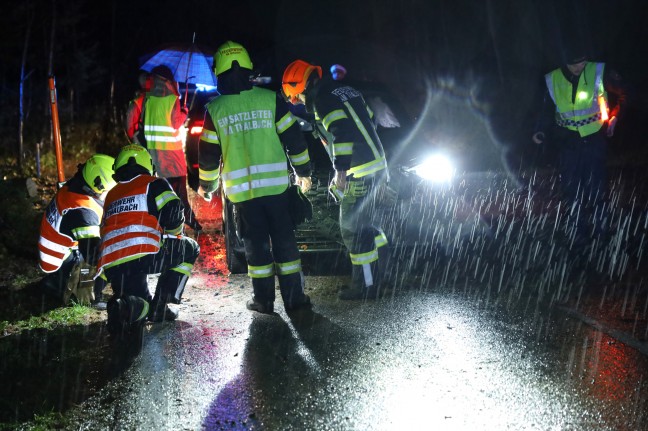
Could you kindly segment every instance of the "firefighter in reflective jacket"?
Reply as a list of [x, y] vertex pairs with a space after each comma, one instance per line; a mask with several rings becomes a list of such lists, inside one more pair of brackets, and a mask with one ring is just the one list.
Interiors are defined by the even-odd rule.
[[297, 59], [288, 65], [283, 75], [282, 90], [286, 98], [293, 104], [306, 104], [306, 110], [314, 114], [318, 128], [323, 129], [323, 139], [329, 144], [327, 150], [335, 170], [335, 175], [329, 189], [331, 193], [340, 203], [340, 227], [343, 240], [349, 252], [352, 265], [352, 285], [342, 289], [338, 295], [340, 299], [377, 298], [380, 294], [380, 283], [385, 264], [387, 239], [376, 216], [375, 205], [384, 203], [387, 196], [388, 169], [384, 151], [372, 120], [372, 113], [365, 102], [361, 93], [354, 88], [329, 78], [322, 78], [322, 68]]
[[159, 177], [166, 178], [182, 202], [184, 207], [186, 224], [195, 231], [201, 231], [202, 227], [197, 220], [189, 201], [187, 191], [187, 168], [181, 131], [181, 127], [187, 118], [187, 109], [181, 106], [179, 95], [178, 86], [170, 69], [165, 66], [157, 66], [151, 70], [150, 83], [144, 83], [151, 86], [150, 90], [145, 92], [130, 104], [126, 116], [126, 130], [131, 142], [139, 144], [147, 148], [151, 155]]
[[[545, 139], [545, 132], [552, 131], [548, 139], [558, 147], [562, 194], [570, 205], [580, 203], [585, 205], [584, 209], [591, 209], [601, 205], [605, 197], [607, 186], [606, 160], [607, 154], [607, 138], [613, 136], [618, 121], [622, 116], [626, 100], [626, 92], [622, 81], [618, 73], [606, 67], [605, 63], [587, 61], [584, 48], [575, 45], [567, 47], [565, 65], [545, 75], [546, 94], [545, 99], [546, 103], [532, 139], [537, 144], [541, 144]], [[609, 107], [608, 93], [614, 94], [615, 106]], [[594, 230], [598, 231], [601, 227], [595, 219]]]
[[124, 120], [124, 130], [128, 138], [129, 142], [136, 143], [146, 147], [146, 141], [144, 137], [142, 109], [146, 94], [151, 90], [153, 78], [149, 72], [141, 70], [138, 79], [140, 87], [136, 93], [134, 98], [130, 101]]
[[65, 183], [46, 208], [41, 222], [39, 244], [39, 266], [46, 274], [41, 283], [46, 293], [55, 297], [67, 305], [72, 300], [86, 304], [99, 301], [105, 280], [99, 279], [94, 284], [93, 279], [96, 269], [100, 239], [100, 223], [103, 213], [103, 199], [115, 183], [113, 179], [113, 157], [97, 153], [80, 166], [74, 177]]
[[310, 159], [306, 143], [295, 117], [289, 112], [288, 107], [278, 94], [270, 90], [251, 86], [249, 77], [252, 71], [252, 63], [246, 49], [238, 43], [228, 41], [219, 47], [214, 57], [214, 66], [221, 95], [209, 102], [199, 146], [199, 162], [200, 194], [208, 198], [216, 190], [220, 179], [226, 197], [234, 204], [239, 232], [244, 243], [249, 275], [252, 281], [254, 297], [246, 303], [248, 309], [263, 313], [273, 313], [274, 307], [276, 273], [285, 310], [291, 311], [310, 307], [310, 299], [304, 292], [304, 282], [299, 254], [289, 208], [290, 162], [297, 177], [296, 181], [306, 192], [310, 187]]
[[[99, 273], [103, 271], [110, 282], [115, 294], [108, 304], [108, 318], [109, 332], [114, 333], [120, 326], [119, 316], [124, 316], [124, 309], [132, 308], [132, 304], [128, 304], [130, 297], [142, 298], [147, 304], [149, 320], [155, 322], [175, 320], [179, 313], [168, 307], [168, 303], [179, 304], [185, 286], [199, 252], [199, 246], [194, 240], [183, 235], [184, 214], [182, 204], [168, 182], [162, 178], [155, 177], [151, 158], [146, 149], [135, 143], [122, 148], [115, 160], [115, 178], [118, 182], [106, 197], [104, 217], [101, 227], [102, 242], [100, 250]], [[147, 283], [147, 275], [160, 273], [154, 296], [150, 294]], [[147, 317], [139, 306], [139, 320]]]

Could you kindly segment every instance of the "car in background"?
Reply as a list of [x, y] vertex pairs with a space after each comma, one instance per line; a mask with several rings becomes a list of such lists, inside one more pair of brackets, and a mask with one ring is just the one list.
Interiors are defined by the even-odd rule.
[[[298, 119], [301, 129], [308, 143], [313, 171], [312, 175], [313, 185], [307, 195], [313, 207], [313, 217], [296, 228], [296, 237], [304, 272], [311, 274], [325, 274], [344, 273], [350, 271], [350, 263], [341, 236], [339, 225], [339, 206], [329, 193], [328, 188], [334, 173], [330, 159], [313, 126], [313, 118], [304, 109], [302, 105], [296, 106], [288, 104], [289, 108]], [[246, 273], [247, 269], [243, 243], [236, 232], [235, 221], [235, 207], [223, 196], [223, 232], [225, 239], [227, 267], [233, 273]], [[371, 94], [371, 99], [383, 107], [373, 110], [383, 114], [383, 121], [378, 130], [387, 147], [396, 147], [408, 123], [402, 109], [396, 108], [393, 102], [386, 108], [386, 102], [394, 100], [374, 90]], [[399, 170], [395, 175], [400, 178], [399, 183], [405, 191], [411, 189], [410, 181], [414, 181], [415, 173]], [[403, 225], [397, 223], [390, 223], [390, 234], [402, 236]], [[394, 112], [398, 112], [400, 120], [396, 121]]]
[[[304, 272], [310, 274], [328, 274], [344, 272], [350, 269], [350, 264], [346, 256], [346, 250], [342, 241], [338, 221], [338, 206], [328, 193], [328, 185], [332, 177], [329, 171], [330, 162], [319, 142], [311, 139], [309, 143], [309, 149], [314, 167], [312, 177], [313, 185], [307, 196], [313, 206], [313, 217], [297, 227], [295, 234]], [[227, 267], [232, 274], [247, 273], [247, 266], [244, 245], [237, 231], [235, 220], [235, 207], [221, 192], [222, 206], [222, 230], [224, 235]], [[319, 151], [323, 152], [326, 158], [326, 163], [317, 155]]]
[[[390, 185], [399, 197], [393, 205], [377, 209], [387, 236], [391, 253], [405, 266], [418, 265], [422, 261], [441, 260], [455, 244], [467, 235], [487, 234], [493, 227], [493, 215], [484, 210], [479, 197], [501, 190], [507, 179], [499, 173], [490, 171], [478, 172], [465, 172], [462, 163], [470, 153], [453, 151], [427, 138], [427, 134], [421, 134], [421, 123], [412, 124], [389, 96], [375, 91], [370, 95], [379, 105], [388, 104], [389, 110], [383, 107], [386, 121], [377, 127], [386, 152], [390, 173]], [[305, 111], [301, 107], [290, 107], [298, 118], [304, 135], [308, 142], [313, 170], [313, 186], [307, 195], [313, 206], [313, 217], [295, 229], [304, 272], [329, 274], [348, 271], [350, 267], [347, 251], [341, 239], [338, 220], [339, 207], [327, 191], [334, 173], [331, 162]], [[236, 231], [235, 206], [222, 195], [222, 226], [225, 242], [227, 266], [231, 273], [246, 273], [247, 267], [243, 243]], [[197, 187], [197, 161], [199, 133], [204, 117], [204, 106], [214, 95], [204, 94], [199, 96], [203, 101], [189, 122], [195, 129], [187, 134], [187, 157], [190, 171], [194, 171], [195, 180], [188, 180]], [[493, 205], [490, 211], [498, 211]]]
[[188, 115], [185, 125], [186, 130], [185, 145], [185, 153], [187, 165], [187, 181], [189, 186], [192, 190], [197, 191], [199, 184], [198, 170], [199, 172], [198, 158], [199, 150], [198, 146], [204, 123], [205, 112], [206, 106], [213, 98], [219, 96], [216, 87], [190, 86], [187, 97]]

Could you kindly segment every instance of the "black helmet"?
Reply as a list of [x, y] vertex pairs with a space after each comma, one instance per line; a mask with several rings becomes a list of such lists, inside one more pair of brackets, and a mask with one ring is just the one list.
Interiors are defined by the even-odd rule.
[[155, 75], [164, 79], [168, 81], [175, 82], [175, 80], [174, 76], [172, 72], [167, 66], [162, 65], [154, 67], [151, 71], [151, 74]]
[[563, 51], [564, 57], [564, 64], [576, 64], [581, 62], [587, 60], [588, 56], [588, 50], [586, 44], [577, 38], [575, 38], [570, 40], [566, 43]]

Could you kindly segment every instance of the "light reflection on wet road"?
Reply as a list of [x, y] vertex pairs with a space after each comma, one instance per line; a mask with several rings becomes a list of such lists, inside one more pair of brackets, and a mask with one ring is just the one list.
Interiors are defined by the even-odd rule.
[[76, 413], [71, 429], [279, 429], [394, 430], [399, 429], [598, 430], [646, 429], [648, 390], [645, 379], [648, 368], [646, 357], [559, 309], [537, 305], [501, 303], [444, 291], [404, 291], [375, 302], [340, 302], [331, 295], [318, 292], [318, 287], [331, 283], [331, 277], [308, 277], [315, 306], [313, 312], [289, 317], [282, 311], [272, 317], [247, 311], [243, 306], [251, 291], [245, 276], [233, 276], [217, 290], [189, 286], [179, 322], [152, 327], [146, 334], [143, 352], [125, 373], [87, 401]]

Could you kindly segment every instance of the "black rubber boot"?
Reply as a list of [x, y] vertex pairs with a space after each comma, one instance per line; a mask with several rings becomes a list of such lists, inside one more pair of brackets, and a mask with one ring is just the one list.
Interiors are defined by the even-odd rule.
[[138, 355], [141, 351], [143, 343], [143, 339], [144, 327], [149, 310], [149, 303], [140, 297], [132, 296], [126, 296], [118, 298], [111, 298], [107, 305], [108, 320], [107, 325], [108, 331], [111, 336], [115, 346], [121, 353], [131, 357]]
[[167, 303], [180, 304], [182, 295], [188, 279], [186, 275], [173, 270], [168, 270], [161, 274], [156, 285], [155, 298], [160, 297], [166, 298], [165, 304]]
[[309, 296], [305, 294], [302, 294], [302, 300], [298, 302], [290, 304], [291, 305], [285, 304], [285, 309], [287, 313], [291, 313], [306, 310], [312, 310], [312, 304]]
[[126, 312], [123, 299], [112, 297], [107, 304], [107, 330], [111, 336], [119, 336], [124, 333], [124, 325], [127, 320], [125, 314]]
[[166, 321], [174, 321], [178, 318], [179, 314], [178, 312], [173, 310], [168, 307], [168, 299], [164, 298], [162, 299], [154, 298], [151, 304], [148, 316], [148, 320], [155, 323], [158, 323]]
[[287, 275], [282, 275], [278, 276], [281, 295], [284, 303], [284, 307], [286, 311], [295, 311], [301, 309], [311, 309], [311, 302], [309, 297], [304, 294], [304, 285], [305, 283], [301, 272]]
[[274, 301], [266, 301], [260, 300], [255, 297], [254, 296], [251, 300], [247, 301], [246, 306], [247, 310], [256, 311], [260, 313], [267, 314], [274, 314]]
[[246, 308], [249, 310], [267, 314], [271, 314], [274, 313], [275, 285], [275, 277], [265, 277], [263, 278], [252, 278], [253, 291], [254, 293], [253, 298], [246, 303]]
[[107, 312], [108, 316], [107, 323], [108, 332], [112, 335], [117, 336], [123, 336], [128, 335], [135, 326], [132, 325], [145, 322], [146, 318], [149, 313], [149, 306], [148, 302], [141, 298], [133, 296], [126, 296], [117, 298], [113, 297], [107, 304]]

